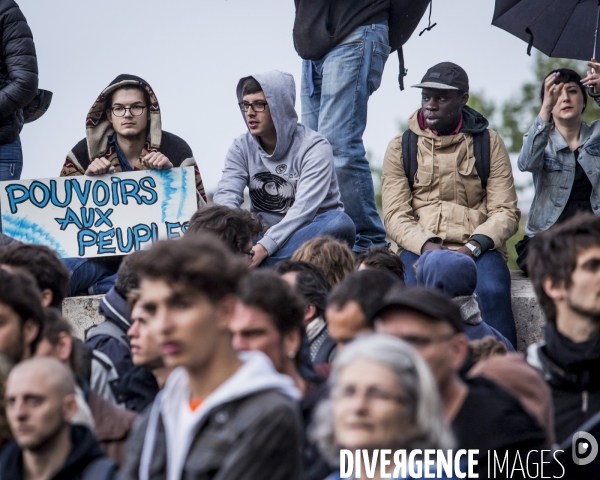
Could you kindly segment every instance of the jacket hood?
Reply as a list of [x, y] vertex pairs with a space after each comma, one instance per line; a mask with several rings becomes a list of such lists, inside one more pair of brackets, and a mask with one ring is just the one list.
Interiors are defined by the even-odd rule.
[[148, 109], [150, 115], [148, 137], [148, 141], [150, 145], [150, 149], [158, 149], [161, 143], [162, 131], [161, 119], [159, 105], [156, 97], [151, 87], [146, 81], [139, 77], [127, 74], [121, 74], [112, 81], [100, 94], [95, 101], [88, 113], [86, 119], [86, 136], [89, 158], [93, 159], [103, 155], [107, 152], [108, 139], [114, 132], [112, 125], [109, 121], [106, 114], [107, 102], [107, 98], [111, 93], [120, 88], [128, 85], [141, 87], [148, 95], [150, 102]]
[[495, 382], [517, 398], [526, 411], [545, 429], [549, 437], [547, 443], [551, 446], [554, 442], [554, 418], [551, 389], [535, 368], [527, 363], [523, 355], [519, 353], [509, 353], [505, 355], [495, 355], [480, 361], [469, 371], [468, 376], [472, 377], [483, 376]]
[[[261, 352], [240, 352], [239, 356], [243, 363], [236, 373], [221, 385], [207, 398], [196, 412], [199, 420], [215, 407], [250, 395], [264, 390], [276, 390], [296, 400], [300, 400], [300, 395], [291, 378], [276, 371], [267, 356]], [[188, 384], [188, 377], [186, 371], [180, 367], [172, 372], [165, 385], [161, 408], [163, 415], [169, 416], [180, 403], [182, 399], [187, 403], [190, 394]]]
[[131, 319], [126, 299], [121, 296], [116, 290], [113, 286], [100, 301], [99, 304], [99, 313], [105, 317], [108, 320], [118, 325], [121, 330], [122, 330], [125, 334], [131, 325]]
[[[451, 250], [428, 250], [420, 257], [417, 269], [417, 283], [426, 287], [432, 288], [440, 290], [451, 298], [469, 296], [473, 295], [477, 284], [477, 271], [475, 263], [472, 259], [465, 255]], [[462, 272], [458, 276], [457, 272]]]
[[[80, 475], [87, 465], [96, 459], [104, 456], [98, 442], [94, 437], [89, 428], [79, 425], [71, 425], [72, 449], [64, 464], [59, 471], [52, 476], [52, 480], [63, 479], [76, 478]], [[4, 479], [19, 480], [24, 478], [23, 470], [22, 451], [18, 445], [13, 441], [3, 449], [0, 458], [0, 478]]]
[[181, 478], [187, 455], [195, 435], [203, 420], [216, 408], [227, 403], [244, 398], [256, 393], [271, 390], [277, 391], [297, 401], [300, 401], [300, 394], [290, 377], [278, 373], [266, 355], [261, 352], [240, 352], [239, 357], [243, 363], [237, 372], [211, 393], [193, 413], [187, 407], [190, 397], [187, 372], [182, 366], [173, 371], [153, 404], [145, 437], [140, 464], [140, 480], [146, 480], [154, 446], [159, 415], [162, 418], [166, 434], [173, 440], [167, 445], [168, 467], [168, 480]]
[[[296, 127], [298, 123], [298, 116], [295, 110], [295, 104], [296, 88], [294, 79], [291, 74], [275, 70], [270, 72], [244, 77], [238, 82], [236, 91], [238, 102], [243, 100], [242, 90], [244, 82], [248, 79], [252, 77], [260, 84], [264, 92], [275, 127], [277, 135], [277, 144], [275, 150], [272, 155], [260, 155], [267, 160], [277, 161], [284, 157], [290, 147]], [[253, 137], [259, 147], [261, 142], [255, 137]], [[241, 112], [245, 123], [246, 123], [244, 112]]]
[[[462, 113], [462, 124], [459, 133], [472, 134], [480, 133], [486, 130], [489, 126], [488, 120], [481, 114], [469, 106], [464, 106]], [[409, 119], [409, 128], [414, 132], [421, 136], [432, 138], [449, 138], [456, 137], [453, 135], [449, 135], [438, 137], [428, 129], [423, 129], [419, 126], [418, 115], [421, 109], [417, 109]]]

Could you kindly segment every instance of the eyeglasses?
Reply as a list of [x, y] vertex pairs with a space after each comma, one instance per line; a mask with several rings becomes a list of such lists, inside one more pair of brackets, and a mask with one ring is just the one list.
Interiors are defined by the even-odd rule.
[[[371, 386], [366, 389], [362, 395], [368, 402], [376, 401], [391, 402], [402, 404], [406, 402], [405, 396], [392, 392], [387, 391], [374, 386]], [[351, 385], [342, 386], [336, 387], [332, 390], [331, 394], [334, 399], [343, 400], [350, 400], [361, 394], [356, 387]]]
[[248, 112], [250, 108], [252, 108], [254, 112], [261, 112], [265, 110], [268, 103], [263, 101], [259, 101], [251, 103], [242, 101], [238, 104], [242, 112]]
[[118, 106], [110, 108], [112, 114], [117, 117], [121, 117], [125, 116], [127, 110], [130, 110], [131, 115], [135, 116], [139, 116], [143, 113], [147, 106], [133, 105], [135, 106], [128, 107]]
[[249, 251], [242, 251], [241, 253], [248, 256], [250, 260], [251, 259], [254, 257], [255, 253], [254, 249]]
[[410, 335], [399, 337], [404, 341], [415, 347], [426, 347], [432, 344], [437, 343], [448, 341], [452, 339], [456, 335], [453, 333], [449, 333], [449, 334], [431, 337], [422, 336], [416, 335]]

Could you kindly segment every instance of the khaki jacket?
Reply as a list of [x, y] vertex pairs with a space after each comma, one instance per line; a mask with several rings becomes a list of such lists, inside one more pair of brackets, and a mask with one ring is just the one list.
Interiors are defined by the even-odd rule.
[[412, 193], [405, 173], [402, 158], [402, 134], [397, 135], [389, 144], [384, 159], [382, 181], [382, 193], [384, 224], [389, 236], [401, 247], [420, 256], [422, 247], [430, 238], [440, 238], [449, 249], [457, 249], [464, 245], [473, 234], [480, 234], [489, 237], [494, 243], [494, 248], [507, 255], [505, 242], [518, 231], [520, 215], [509, 156], [502, 140], [495, 131], [490, 130], [490, 173], [486, 191], [482, 187], [475, 166], [472, 134], [461, 132], [455, 135], [436, 136], [428, 129], [422, 131], [417, 120], [418, 111], [409, 119], [409, 128], [418, 134], [418, 167]]

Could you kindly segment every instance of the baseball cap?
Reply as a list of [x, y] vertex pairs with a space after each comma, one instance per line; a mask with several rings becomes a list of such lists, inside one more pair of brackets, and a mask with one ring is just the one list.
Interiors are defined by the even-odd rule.
[[458, 333], [464, 332], [464, 324], [460, 310], [456, 303], [443, 293], [432, 289], [420, 286], [411, 286], [407, 287], [393, 287], [384, 298], [380, 308], [373, 315], [373, 319], [381, 317], [388, 310], [392, 308], [402, 309], [403, 308], [414, 310], [436, 320], [447, 322]]
[[422, 79], [421, 83], [411, 86], [414, 88], [427, 88], [449, 90], [469, 91], [469, 82], [467, 74], [463, 68], [451, 62], [442, 62], [428, 69], [425, 75]]

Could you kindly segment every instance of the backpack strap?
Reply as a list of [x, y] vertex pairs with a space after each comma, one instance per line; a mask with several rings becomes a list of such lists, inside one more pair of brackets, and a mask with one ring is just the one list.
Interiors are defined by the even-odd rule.
[[83, 472], [82, 480], [109, 480], [113, 479], [117, 469], [117, 465], [111, 460], [105, 457], [100, 457], [89, 463]]
[[413, 190], [415, 176], [418, 168], [417, 156], [418, 148], [418, 135], [409, 129], [402, 134], [402, 153], [404, 170], [407, 177], [410, 189]]
[[111, 321], [105, 320], [90, 331], [86, 338], [86, 342], [90, 339], [97, 336], [102, 335], [106, 335], [111, 337], [115, 339], [120, 343], [130, 352], [131, 350], [129, 339], [126, 335], [121, 328]]
[[488, 128], [486, 130], [473, 136], [473, 144], [475, 160], [475, 166], [481, 182], [482, 187], [485, 191], [490, 174], [490, 158], [491, 154], [490, 149], [490, 134]]

